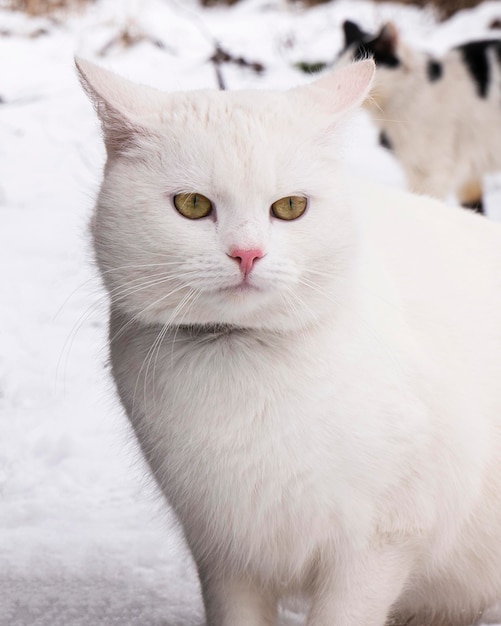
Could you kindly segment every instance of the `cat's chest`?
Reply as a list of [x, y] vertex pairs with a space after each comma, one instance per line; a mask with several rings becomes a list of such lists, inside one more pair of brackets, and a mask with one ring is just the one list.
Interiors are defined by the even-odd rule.
[[238, 554], [250, 562], [260, 563], [262, 554], [272, 551], [284, 572], [292, 561], [306, 565], [325, 542], [338, 542], [338, 532], [348, 532], [355, 540], [366, 535], [374, 517], [378, 498], [401, 478], [414, 437], [411, 410], [405, 416], [394, 411], [395, 395], [388, 369], [366, 349], [361, 360], [357, 340], [347, 334], [345, 341], [320, 332], [316, 335], [267, 341], [247, 334], [195, 341], [175, 334], [155, 344], [159, 332], [128, 328], [129, 336], [112, 350], [114, 374], [121, 397], [143, 450], [157, 480], [181, 520], [192, 549], [209, 543], [223, 558], [229, 532], [241, 549]]
[[157, 477], [174, 505], [199, 507], [204, 518], [210, 517], [221, 503], [228, 503], [228, 514], [236, 513], [232, 503], [238, 503], [239, 515], [246, 510], [245, 519], [252, 519], [256, 506], [265, 518], [277, 518], [277, 512], [291, 519], [302, 519], [305, 510], [322, 512], [323, 517], [342, 516], [348, 510], [361, 520], [368, 496], [382, 490], [393, 468], [385, 449], [393, 443], [386, 438], [387, 421], [381, 420], [380, 409], [374, 402], [376, 392], [381, 398], [377, 377], [383, 375], [380, 368], [367, 366], [366, 372], [352, 371], [359, 360], [346, 355], [339, 343], [336, 350], [330, 348], [327, 337], [317, 337], [307, 342], [304, 336], [296, 342], [266, 341], [244, 335], [196, 342], [177, 337], [165, 342], [154, 357], [144, 348], [126, 358], [129, 374], [135, 369], [135, 397], [128, 407], [137, 435]]
[[[210, 540], [214, 550], [223, 554], [230, 534], [239, 547], [238, 553], [249, 563], [262, 563], [262, 554], [281, 554], [272, 567], [287, 570], [291, 562], [307, 567], [319, 537], [333, 536], [342, 507], [333, 496], [332, 477], [341, 472], [342, 456], [337, 450], [333, 429], [320, 424], [332, 411], [332, 400], [314, 381], [328, 376], [329, 362], [318, 365], [312, 378], [311, 366], [300, 362], [286, 350], [276, 347], [273, 355], [267, 354], [266, 348], [243, 344], [237, 341], [207, 349], [184, 362], [193, 377], [191, 383], [177, 376], [164, 381], [167, 396], [173, 399], [167, 418], [171, 422], [163, 437], [157, 439], [157, 449], [162, 451], [155, 463], [165, 491], [181, 519], [191, 545], [200, 541], [206, 546], [206, 531], [210, 531]], [[336, 393], [331, 380], [330, 394]], [[202, 520], [200, 527], [194, 520]]]
[[112, 349], [115, 378], [123, 401], [150, 463], [165, 469], [171, 482], [199, 473], [200, 479], [227, 474], [225, 485], [242, 484], [241, 476], [254, 485], [263, 479], [295, 483], [299, 474], [313, 481], [336, 475], [348, 482], [356, 482], [363, 469], [377, 462], [382, 467], [386, 449], [395, 437], [412, 436], [402, 418], [393, 415], [391, 404], [395, 402], [389, 374], [381, 362], [373, 362], [367, 350], [361, 360], [351, 337], [332, 346], [332, 337], [322, 334], [292, 338], [265, 338], [244, 332], [216, 338], [183, 336], [176, 332], [155, 345], [157, 333], [152, 332], [150, 336], [138, 335]]
[[[156, 415], [157, 426], [168, 434], [170, 453], [175, 455], [178, 449], [185, 455], [206, 456], [212, 459], [210, 465], [216, 465], [221, 458], [229, 466], [233, 463], [247, 464], [249, 472], [263, 467], [265, 460], [293, 456], [297, 447], [301, 447], [305, 455], [308, 444], [304, 437], [304, 429], [309, 430], [311, 439], [316, 439], [319, 424], [314, 424], [320, 414], [329, 412], [332, 407], [332, 396], [335, 392], [329, 358], [318, 359], [314, 369], [307, 355], [301, 360], [296, 352], [283, 347], [243, 337], [225, 337], [197, 345], [168, 345], [159, 356], [152, 386], [155, 390], [152, 403], [145, 399], [144, 413], [150, 416]], [[325, 394], [325, 385], [329, 386], [330, 393]]]
[[244, 334], [210, 339], [172, 337], [172, 341], [165, 341], [153, 358], [148, 354], [147, 343], [128, 358], [120, 359], [127, 362], [127, 376], [136, 380], [134, 396], [125, 400], [138, 436], [152, 464], [165, 469], [168, 482], [175, 488], [186, 481], [204, 488], [205, 483], [219, 484], [223, 482], [225, 491], [249, 489], [258, 494], [266, 483], [294, 484], [298, 475], [321, 471], [323, 454], [334, 464], [337, 455], [333, 451], [335, 432], [333, 414], [337, 392], [333, 366], [328, 354], [311, 356], [296, 346], [281, 342], [266, 342]]

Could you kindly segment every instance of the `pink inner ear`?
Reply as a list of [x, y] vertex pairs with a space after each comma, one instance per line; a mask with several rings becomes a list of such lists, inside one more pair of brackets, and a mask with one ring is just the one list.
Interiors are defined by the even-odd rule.
[[109, 156], [117, 155], [133, 143], [137, 136], [149, 134], [149, 130], [144, 121], [146, 117], [159, 110], [159, 92], [153, 88], [137, 85], [113, 73], [85, 60], [77, 59], [75, 60], [83, 87], [93, 102], [97, 113], [102, 125], [105, 144]]
[[340, 114], [360, 106], [369, 93], [375, 73], [375, 63], [371, 60], [366, 60], [350, 64], [335, 70], [324, 76], [305, 88], [315, 100], [319, 104], [331, 113]]

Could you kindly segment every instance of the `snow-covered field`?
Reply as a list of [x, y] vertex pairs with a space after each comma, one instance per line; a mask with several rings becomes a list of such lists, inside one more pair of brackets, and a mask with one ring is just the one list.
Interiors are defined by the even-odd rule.
[[[308, 79], [291, 67], [295, 61], [332, 59], [341, 46], [341, 22], [347, 18], [359, 20], [368, 30], [391, 17], [408, 40], [438, 52], [457, 42], [488, 34], [487, 25], [494, 17], [501, 18], [500, 2], [491, 2], [438, 26], [431, 11], [358, 0], [340, 0], [305, 12], [277, 0], [246, 0], [232, 9], [199, 9], [196, 0], [101, 0], [85, 13], [57, 22], [0, 11], [0, 626], [191, 626], [203, 624], [203, 612], [194, 567], [173, 518], [149, 477], [113, 391], [106, 365], [106, 301], [93, 268], [86, 229], [104, 158], [96, 119], [76, 80], [72, 58], [75, 53], [101, 63], [133, 79], [169, 90], [217, 87], [215, 70], [207, 60], [213, 53], [215, 40], [234, 55], [265, 64], [267, 70], [261, 75], [234, 65], [222, 68], [228, 88], [288, 87]], [[363, 117], [349, 158], [369, 175], [402, 186], [401, 173], [389, 155], [376, 146], [375, 132]], [[125, 29], [140, 40], [135, 46], [123, 47], [116, 36]], [[488, 212], [494, 217], [499, 199], [493, 191], [488, 198]], [[300, 618], [288, 613], [282, 623], [301, 624]]]

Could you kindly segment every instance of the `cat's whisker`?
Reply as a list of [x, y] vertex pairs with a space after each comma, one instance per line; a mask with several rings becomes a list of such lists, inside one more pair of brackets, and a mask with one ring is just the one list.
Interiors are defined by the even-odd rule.
[[[195, 292], [195, 290], [191, 290], [180, 301], [171, 315], [168, 321], [164, 324], [163, 328], [156, 341], [151, 348], [152, 352], [145, 373], [145, 394], [146, 392], [146, 381], [148, 377], [148, 371], [151, 359], [156, 351], [156, 353], [153, 368], [153, 375], [154, 373], [159, 349], [162, 341], [166, 333], [171, 327], [174, 321], [178, 317], [185, 306], [190, 300]], [[174, 339], [175, 341], [178, 327], [178, 321], [176, 324]], [[154, 349], [156, 343], [157, 350]]]
[[162, 340], [169, 328], [169, 323], [167, 322], [162, 325], [160, 330], [156, 336], [144, 358], [138, 373], [134, 390], [132, 402], [132, 410], [135, 414], [136, 398], [137, 390], [140, 382], [142, 373], [146, 365], [146, 369], [143, 382], [143, 386], [144, 402], [147, 403], [147, 399], [146, 386], [148, 382], [148, 372], [149, 362], [157, 344], [160, 345]]
[[[319, 293], [323, 296], [326, 295], [327, 297], [327, 291], [322, 290], [321, 286], [316, 283], [312, 280], [309, 279], [304, 276], [300, 276], [298, 279], [298, 282], [314, 290]], [[337, 302], [331, 298], [331, 301], [335, 302], [337, 305]]]
[[298, 307], [296, 300], [289, 294], [293, 294], [293, 290], [291, 287], [287, 287], [286, 290], [281, 292], [282, 299], [283, 299], [288, 309], [297, 322], [298, 324], [298, 328], [302, 328], [303, 322], [299, 314]]
[[299, 305], [304, 310], [308, 311], [311, 319], [315, 319], [316, 315], [315, 310], [314, 312], [306, 301], [302, 298], [291, 288], [289, 288], [289, 292], [293, 295], [289, 300], [290, 306], [292, 306], [296, 312], [296, 318], [298, 322], [298, 327], [304, 332], [304, 321], [303, 316], [300, 315], [299, 310]]
[[90, 277], [84, 281], [76, 287], [67, 295], [62, 303], [55, 313], [52, 321], [56, 321], [58, 317], [68, 303], [75, 295], [77, 293], [87, 285], [95, 281], [96, 283], [95, 287], [96, 291], [102, 291], [102, 282], [99, 276], [95, 275]]
[[173, 364], [173, 351], [179, 329], [179, 327], [183, 322], [186, 316], [190, 309], [197, 301], [202, 293], [200, 289], [194, 288], [188, 298], [182, 303], [183, 307], [178, 307], [179, 311], [177, 309], [171, 318], [171, 321], [180, 314], [184, 306], [185, 310], [183, 317], [177, 322], [175, 331], [172, 343], [171, 352], [171, 368]]
[[139, 283], [139, 285], [132, 285], [129, 287], [126, 283], [108, 291], [113, 302], [119, 302], [145, 289], [155, 287], [164, 283], [185, 278], [189, 278], [196, 273], [195, 271], [191, 270], [183, 273], [178, 272], [173, 275], [167, 275], [163, 272], [146, 276], [149, 280], [145, 280], [144, 276], [130, 280], [129, 283]]
[[[109, 295], [114, 296], [116, 295], [115, 291], [124, 287], [120, 286], [107, 292], [103, 292], [97, 300], [89, 305], [80, 316], [69, 333], [63, 345], [57, 362], [55, 375], [56, 385], [59, 378], [59, 374], [61, 367], [61, 361], [65, 359], [64, 372], [66, 372], [69, 357], [73, 343], [78, 333], [90, 316], [101, 306], [109, 302]], [[150, 287], [154, 285], [156, 281], [152, 281], [142, 287], [140, 285], [135, 291], [131, 291], [126, 295], [131, 295], [144, 288]], [[129, 282], [135, 282], [144, 281], [144, 277], [138, 278]], [[119, 291], [118, 300], [121, 296]], [[63, 381], [66, 375], [63, 374]]]
[[[100, 294], [97, 300], [88, 306], [86, 310], [82, 313], [79, 319], [75, 324], [80, 328], [82, 324], [86, 319], [93, 311], [97, 307], [104, 303], [102, 301], [108, 302], [110, 298], [110, 294], [114, 295], [115, 291], [119, 289], [118, 287], [108, 291], [103, 291], [102, 287], [99, 290]], [[133, 279], [128, 282], [138, 282], [144, 280], [142, 276], [141, 278]]]
[[[192, 290], [185, 295], [172, 313], [169, 319], [163, 324], [161, 329], [149, 349], [144, 359], [138, 374], [133, 396], [133, 407], [135, 406], [135, 402], [137, 391], [137, 387], [140, 381], [142, 372], [145, 368], [145, 372], [143, 380], [143, 388], [144, 398], [146, 402], [146, 388], [148, 381], [148, 372], [153, 356], [156, 352], [153, 370], [153, 381], [157, 357], [162, 343], [174, 320], [182, 309], [187, 301], [192, 297], [196, 290]], [[175, 343], [175, 335], [173, 341]]]
[[165, 300], [169, 298], [183, 289], [187, 289], [186, 285], [183, 284], [178, 286], [154, 301], [144, 307], [134, 315], [131, 318], [114, 336], [109, 339], [110, 343], [112, 343], [118, 339], [129, 326], [130, 324], [140, 320], [145, 313]]
[[[89, 309], [91, 309], [97, 305], [100, 305], [102, 300], [109, 301], [109, 296], [115, 296], [118, 292], [120, 298], [120, 291], [118, 291], [124, 287], [122, 284], [121, 286], [105, 291], [100, 287], [97, 288], [100, 294], [97, 302], [92, 303], [81, 316], [80, 318], [85, 317]], [[144, 280], [145, 276], [142, 276], [137, 278], [129, 280], [129, 283], [139, 283], [139, 288], [141, 285], [150, 286], [155, 283], [153, 280], [150, 282]], [[161, 277], [165, 276], [164, 272], [148, 276], [147, 278]], [[82, 284], [76, 291], [81, 288], [84, 285]]]
[[167, 282], [177, 280], [178, 276], [169, 276], [163, 272], [153, 275], [152, 275], [145, 280], [145, 277], [140, 277], [130, 280], [126, 283], [120, 285], [113, 289], [109, 290], [111, 301], [117, 303], [125, 300], [132, 295], [144, 290], [161, 284]]
[[376, 121], [384, 123], [388, 123], [405, 125], [409, 125], [411, 121], [404, 119], [395, 119], [386, 117], [382, 118], [378, 118], [374, 117], [374, 121]]
[[[107, 293], [103, 293], [97, 300], [89, 305], [79, 317], [67, 335], [60, 351], [55, 371], [55, 386], [57, 387], [63, 360], [64, 360], [64, 364], [62, 377], [63, 381], [65, 380], [69, 357], [75, 340], [82, 327], [93, 314], [102, 306], [102, 307], [106, 306], [108, 299]], [[105, 311], [103, 309], [103, 320], [105, 316]]]
[[[170, 366], [172, 370], [174, 367], [174, 350], [176, 343], [180, 326], [183, 322], [187, 313], [197, 302], [202, 292], [197, 289], [193, 289], [191, 293], [187, 295], [184, 301], [173, 314], [168, 322], [172, 323], [174, 319], [180, 316], [183, 308], [185, 309], [184, 315], [176, 322], [174, 334], [170, 342], [171, 346], [170, 359], [171, 363]], [[156, 356], [152, 374], [155, 374], [155, 371], [157, 358]], [[162, 402], [165, 400], [163, 392], [160, 397]], [[157, 349], [157, 357], [160, 349], [160, 343]]]
[[193, 271], [190, 271], [182, 273], [178, 273], [173, 277], [166, 276], [164, 272], [152, 275], [150, 275], [151, 280], [145, 280], [144, 276], [129, 280], [129, 286], [125, 285], [121, 285], [102, 294], [97, 300], [89, 305], [76, 322], [66, 338], [61, 350], [56, 367], [55, 377], [56, 385], [60, 376], [61, 364], [64, 358], [63, 380], [65, 379], [69, 356], [76, 337], [83, 326], [92, 314], [102, 306], [108, 305], [110, 298], [116, 302], [136, 294], [149, 288], [155, 287], [180, 278], [192, 276]]
[[332, 269], [326, 270], [317, 269], [313, 268], [302, 268], [302, 272], [303, 274], [319, 276], [325, 277], [332, 278], [333, 274], [333, 270]]
[[[110, 273], [126, 270], [142, 269], [154, 267], [166, 267], [179, 266], [183, 261], [171, 261], [171, 262], [139, 264], [130, 264], [112, 268], [100, 272], [101, 276], [95, 275], [88, 278], [70, 292], [56, 312], [53, 319], [55, 321], [61, 313], [61, 312], [74, 295], [87, 285], [95, 281], [97, 290], [102, 290], [102, 282], [101, 277]], [[160, 253], [154, 253], [157, 255]], [[170, 255], [164, 255], [167, 257]]]
[[111, 273], [126, 270], [131, 270], [138, 269], [142, 270], [146, 268], [159, 267], [164, 267], [181, 266], [183, 262], [181, 261], [172, 261], [170, 262], [155, 263], [139, 264], [132, 264], [114, 267], [102, 271], [100, 275], [105, 275]]

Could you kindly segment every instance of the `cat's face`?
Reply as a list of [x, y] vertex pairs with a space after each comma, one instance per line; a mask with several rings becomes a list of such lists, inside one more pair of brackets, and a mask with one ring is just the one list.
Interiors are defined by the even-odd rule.
[[372, 61], [351, 66], [308, 86], [287, 92], [197, 92], [170, 95], [134, 85], [87, 63], [78, 62], [84, 83], [94, 100], [103, 125], [108, 154], [105, 176], [93, 223], [95, 249], [105, 283], [116, 306], [145, 321], [176, 324], [222, 324], [279, 329], [304, 326], [333, 306], [334, 285], [348, 275], [356, 244], [354, 215], [344, 185], [339, 159], [344, 114], [360, 103], [368, 91], [373, 73]]

